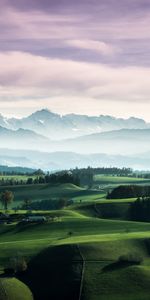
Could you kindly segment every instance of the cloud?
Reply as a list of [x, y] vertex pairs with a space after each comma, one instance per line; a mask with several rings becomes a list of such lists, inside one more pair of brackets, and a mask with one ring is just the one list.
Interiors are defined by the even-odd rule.
[[28, 53], [16, 52], [10, 52], [6, 53], [0, 53], [0, 90], [1, 102], [4, 96], [7, 101], [11, 101], [12, 96], [19, 100], [20, 96], [26, 99], [52, 98], [58, 96], [79, 96], [83, 98], [90, 98], [108, 101], [114, 100], [117, 101], [136, 102], [140, 101], [149, 102], [150, 88], [149, 82], [150, 74], [150, 68], [138, 67], [115, 67], [99, 64], [80, 62], [70, 60], [54, 59], [32, 55]]
[[118, 4], [116, 0], [99, 1], [95, 0], [91, 1], [86, 1], [75, 2], [66, 0], [62, 1], [40, 1], [32, 1], [30, 6], [23, 0], [18, 1], [16, 0], [12, 6], [12, 1], [7, 1], [7, 5], [3, 3], [2, 10], [0, 17], [0, 51], [22, 51], [43, 56], [53, 57], [63, 59], [70, 59], [91, 62], [99, 62], [107, 64], [120, 65], [150, 65], [150, 32], [149, 28], [150, 24], [150, 10], [139, 1], [122, 1]]
[[96, 52], [102, 55], [107, 55], [105, 56], [113, 55], [118, 52], [119, 49], [116, 49], [118, 48], [112, 45], [101, 41], [91, 40], [68, 40], [67, 42], [66, 40], [66, 45], [80, 49], [88, 50]]
[[[104, 40], [123, 39], [142, 39], [150, 38], [150, 33], [149, 29], [150, 21], [150, 14], [149, 10], [142, 10], [140, 5], [139, 9], [130, 9], [129, 5], [127, 5], [128, 10], [123, 14], [123, 10], [125, 2], [121, 5], [122, 14], [121, 14], [115, 1], [106, 1], [106, 4], [99, 3], [91, 5], [87, 4], [87, 9], [83, 4], [85, 3], [81, 1], [81, 10], [78, 12], [73, 10], [73, 4], [71, 2], [67, 11], [67, 6], [65, 6], [65, 10], [60, 11], [57, 4], [55, 10], [50, 10], [50, 4], [48, 10], [42, 10], [38, 3], [29, 10], [19, 9], [15, 6], [9, 5], [3, 6], [3, 12], [0, 16], [0, 39], [8, 40], [17, 39], [54, 39], [71, 40], [67, 43], [75, 47], [87, 48], [87, 43], [91, 43], [89, 45], [90, 49], [103, 49], [100, 51], [110, 51], [110, 43]], [[90, 9], [94, 10], [92, 15]], [[113, 8], [113, 2], [115, 3]], [[72, 8], [71, 12], [69, 8]]]
[[39, 10], [27, 11], [22, 11], [15, 9], [11, 7], [4, 7], [3, 12], [0, 16], [0, 28], [1, 26], [0, 35], [0, 39], [9, 40], [16, 39], [32, 39], [32, 43], [37, 39], [59, 39], [70, 38], [74, 35], [78, 35], [79, 31], [77, 24], [81, 22], [80, 16], [69, 15], [65, 14], [61, 14], [45, 12]]
[[35, 5], [29, 7], [22, 4], [23, 9], [21, 9], [20, 5], [13, 6], [10, 0], [8, 5], [3, 5], [2, 10], [3, 13], [0, 16], [0, 23], [1, 27], [0, 34], [1, 38], [35, 38], [47, 38], [54, 39], [64, 38], [77, 41], [75, 43], [80, 42], [82, 37], [84, 43], [87, 39], [96, 41], [110, 38], [120, 39], [129, 38], [127, 39], [136, 38], [141, 39], [150, 37], [149, 27], [150, 21], [150, 12], [149, 7], [142, 5], [142, 1], [133, 1], [134, 3], [127, 1], [121, 1], [118, 6], [118, 1], [97, 1], [88, 2], [81, 1], [77, 5], [73, 5], [73, 2], [69, 1], [64, 1], [64, 9], [58, 9], [63, 7], [63, 4], [59, 5], [59, 1], [45, 1], [45, 6], [40, 4], [41, 1], [31, 1]]
[[1, 0], [0, 32], [0, 108], [8, 110], [11, 104], [17, 111], [17, 107], [32, 108], [42, 106], [50, 106], [59, 111], [78, 111], [95, 112], [100, 108], [103, 113], [114, 112], [118, 109], [120, 114], [123, 108], [123, 113], [131, 114], [129, 110], [142, 112], [141, 100], [144, 104], [143, 114], [148, 114], [150, 107], [150, 89], [149, 85], [150, 71], [150, 4], [148, 0], [119, 0], [95, 0], [89, 1], [79, 0], [75, 1], [67, 0], [18, 0]]

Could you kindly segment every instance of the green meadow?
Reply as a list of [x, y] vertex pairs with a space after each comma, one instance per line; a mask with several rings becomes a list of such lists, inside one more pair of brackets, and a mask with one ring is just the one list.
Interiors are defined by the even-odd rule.
[[38, 176], [34, 175], [0, 175], [0, 182], [3, 178], [5, 180], [20, 181], [27, 181], [28, 178], [33, 178], [34, 179]]
[[[11, 189], [14, 193], [15, 197], [15, 204], [20, 203], [27, 197], [33, 200], [43, 200], [60, 197], [66, 197], [73, 200], [72, 204], [64, 209], [52, 211], [37, 211], [36, 214], [41, 214], [50, 218], [48, 222], [43, 224], [29, 224], [23, 225], [15, 223], [10, 224], [0, 225], [0, 269], [2, 274], [4, 268], [9, 266], [10, 261], [16, 257], [23, 257], [26, 261], [28, 265], [28, 269], [23, 273], [16, 276], [29, 287], [33, 294], [35, 300], [61, 299], [76, 300], [150, 300], [150, 294], [149, 288], [150, 282], [150, 223], [137, 222], [130, 221], [127, 214], [129, 206], [136, 199], [127, 199], [107, 200], [104, 193], [97, 190], [89, 190], [84, 188], [80, 188], [71, 184], [65, 184], [57, 186], [44, 185], [12, 186]], [[120, 262], [120, 256], [130, 257], [132, 255], [136, 260]], [[141, 259], [140, 264], [135, 262], [139, 256]], [[26, 214], [26, 211], [19, 211], [18, 213]], [[1, 187], [0, 191], [6, 188]], [[55, 217], [53, 220], [49, 217]]]
[[142, 184], [146, 183], [150, 183], [150, 180], [148, 179], [133, 177], [127, 177], [123, 176], [125, 177], [117, 176], [107, 176], [99, 175], [95, 175], [94, 178], [95, 182], [98, 182], [104, 184], [112, 184], [110, 183], [115, 184], [138, 184], [142, 183]]

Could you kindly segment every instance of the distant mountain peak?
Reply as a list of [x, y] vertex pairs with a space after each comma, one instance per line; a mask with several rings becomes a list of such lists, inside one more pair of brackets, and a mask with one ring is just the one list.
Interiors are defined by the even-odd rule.
[[28, 116], [20, 119], [14, 118], [6, 118], [0, 115], [0, 126], [7, 128], [7, 129], [16, 130], [20, 128], [30, 130], [49, 138], [52, 140], [59, 140], [73, 138], [91, 134], [109, 131], [124, 129], [145, 129], [150, 128], [150, 124], [139, 118], [131, 117], [127, 119], [106, 115], [92, 116], [72, 113], [64, 115], [61, 115], [53, 112], [47, 108], [37, 110]]
[[46, 108], [40, 110], [38, 110], [33, 113], [28, 117], [30, 117], [34, 115], [49, 115], [47, 116], [51, 115], [55, 115], [59, 116], [59, 114], [57, 114]]

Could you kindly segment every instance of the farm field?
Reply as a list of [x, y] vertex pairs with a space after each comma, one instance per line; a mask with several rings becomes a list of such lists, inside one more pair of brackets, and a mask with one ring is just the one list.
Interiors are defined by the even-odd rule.
[[38, 176], [34, 175], [0, 175], [0, 182], [2, 179], [6, 180], [21, 181], [27, 181], [28, 178], [33, 178], [34, 179]]
[[[85, 263], [85, 275], [83, 285], [83, 299], [98, 299], [100, 292], [103, 297], [102, 299], [106, 299], [109, 293], [106, 289], [108, 283], [111, 291], [113, 287], [113, 296], [116, 297], [117, 293], [117, 286], [120, 277], [119, 272], [125, 272], [124, 276], [128, 277], [128, 273], [134, 271], [133, 266], [129, 266], [124, 269], [115, 270], [117, 281], [113, 280], [110, 285], [110, 279], [112, 275], [112, 270], [106, 273], [102, 271], [103, 267], [117, 260], [119, 256], [133, 252], [140, 254], [144, 258], [143, 265], [134, 267], [139, 275], [134, 276], [134, 272], [132, 278], [134, 284], [138, 284], [140, 275], [149, 263], [149, 251], [150, 229], [150, 224], [146, 223], [123, 221], [105, 220], [88, 217], [70, 210], [60, 213], [54, 212], [59, 218], [56, 222], [40, 225], [35, 225], [31, 224], [24, 227], [20, 227], [15, 225], [2, 225], [0, 233], [0, 262], [1, 270], [8, 262], [9, 258], [16, 257], [17, 254], [25, 257], [29, 262], [29, 274], [24, 275], [23, 281], [28, 284], [36, 295], [35, 285], [34, 278], [36, 277], [31, 278], [34, 272], [34, 265], [42, 269], [44, 274], [44, 269], [47, 264], [46, 271], [52, 278], [51, 269], [51, 265], [54, 269], [53, 261], [57, 252], [66, 253], [63, 257], [58, 260], [61, 265], [61, 272], [66, 272], [62, 260], [68, 264], [68, 251], [72, 251], [68, 266], [71, 278], [78, 277], [78, 281], [80, 282], [81, 271], [82, 267], [82, 257], [84, 257]], [[122, 284], [123, 286], [121, 292], [126, 289], [127, 277]], [[148, 280], [145, 288], [147, 293], [149, 279], [149, 272], [147, 272]], [[105, 283], [105, 290], [100, 284], [102, 279]], [[130, 286], [131, 297], [133, 292], [132, 286]], [[73, 232], [71, 236], [67, 235], [69, 231]], [[95, 282], [94, 291], [95, 297], [93, 293], [93, 286]], [[39, 261], [35, 263], [37, 256]], [[74, 270], [75, 263], [77, 270]], [[27, 282], [30, 277], [30, 284]], [[59, 272], [60, 265], [57, 266]], [[43, 281], [45, 285], [45, 276]], [[143, 286], [140, 291], [143, 292]], [[66, 291], [63, 292], [66, 296]]]
[[116, 184], [138, 184], [142, 183], [142, 184], [146, 183], [150, 183], [150, 179], [139, 178], [135, 177], [128, 177], [112, 176], [107, 176], [99, 175], [95, 175], [94, 178], [95, 182], [97, 182], [105, 184], [111, 184], [109, 183]]
[[[141, 287], [141, 294], [144, 290], [146, 296], [150, 279], [148, 270], [150, 262], [149, 257], [150, 224], [136, 222], [112, 220], [105, 220], [89, 217], [72, 210], [63, 210], [50, 213], [58, 217], [57, 221], [52, 223], [37, 225], [32, 224], [20, 227], [15, 224], [1, 226], [0, 231], [0, 262], [1, 270], [7, 265], [9, 258], [16, 257], [16, 255], [21, 255], [29, 261], [29, 268], [27, 272], [21, 279], [27, 284], [36, 296], [36, 299], [41, 299], [42, 295], [37, 287], [37, 283], [40, 279], [35, 273], [38, 268], [38, 273], [43, 272], [44, 279], [41, 283], [44, 291], [45, 284], [49, 284], [46, 279], [48, 273], [51, 279], [53, 283], [52, 288], [44, 297], [54, 296], [58, 297], [60, 292], [56, 287], [56, 282], [53, 282], [56, 278], [59, 272], [66, 274], [66, 263], [70, 275], [62, 279], [62, 284], [66, 286], [71, 279], [71, 289], [66, 292], [63, 285], [61, 291], [68, 300], [71, 295], [76, 298], [70, 299], [78, 299], [78, 293], [73, 296], [72, 294], [75, 288], [73, 283], [75, 279], [77, 292], [80, 286], [80, 281], [83, 264], [83, 257], [85, 266], [82, 295], [82, 299], [99, 299], [99, 293], [101, 293], [102, 299], [108, 299], [108, 296], [115, 298], [118, 293], [117, 285], [121, 274], [125, 277], [122, 283], [122, 286], [119, 291], [120, 295], [117, 299], [121, 300], [126, 288], [129, 273], [133, 284], [138, 284], [141, 276], [146, 272], [147, 280]], [[119, 256], [133, 252], [139, 253], [144, 259], [142, 265], [138, 266], [132, 266], [107, 272], [103, 272], [103, 268], [116, 261]], [[134, 288], [130, 282], [130, 296], [135, 295]], [[71, 230], [72, 236], [67, 235]], [[125, 294], [123, 299], [127, 299]], [[113, 275], [113, 281], [110, 279]], [[141, 299], [147, 299], [149, 298], [138, 298]], [[115, 278], [113, 273], [111, 272], [115, 272]]]
[[[135, 201], [136, 198], [107, 200], [104, 192], [82, 188], [76, 186], [71, 184], [64, 184], [58, 186], [42, 185], [14, 186], [10, 187], [15, 196], [15, 200], [12, 206], [22, 202], [25, 197], [31, 197], [33, 201], [61, 197], [66, 197], [73, 200], [73, 204], [61, 210], [41, 211], [32, 211], [33, 214], [54, 218], [43, 224], [32, 224], [20, 225], [16, 223], [0, 225], [0, 272], [3, 273], [3, 269], [9, 266], [12, 260], [18, 258], [23, 257], [27, 263], [28, 267], [24, 273], [16, 274], [17, 278], [26, 284], [32, 292], [35, 300], [49, 299], [84, 300], [149, 300], [150, 296], [149, 286], [150, 282], [150, 223], [129, 221], [127, 213], [130, 203]], [[120, 263], [119, 259], [123, 256], [127, 257], [126, 261]], [[17, 211], [18, 214], [26, 215], [26, 211]], [[128, 259], [132, 255], [136, 259], [132, 261]], [[7, 188], [1, 186], [0, 192]], [[14, 213], [10, 206], [9, 213]], [[135, 262], [140, 256], [140, 263]]]
[[7, 186], [1, 186], [0, 189], [0, 193], [8, 189], [12, 191], [14, 195], [14, 201], [9, 208], [14, 207], [19, 205], [26, 199], [30, 199], [31, 201], [35, 201], [48, 200], [54, 198], [54, 199], [60, 197], [65, 197], [68, 199], [74, 199], [74, 201], [93, 201], [93, 199], [100, 199], [100, 197], [105, 196], [105, 194], [95, 190], [87, 190], [84, 188], [79, 187], [72, 184], [67, 184], [55, 185], [53, 186], [49, 184], [36, 184], [31, 185], [23, 185], [11, 186], [5, 187]]
[[95, 175], [94, 177], [93, 188], [97, 189], [102, 193], [107, 193], [111, 190], [115, 188], [120, 185], [150, 185], [150, 179], [139, 178], [135, 177], [113, 176]]

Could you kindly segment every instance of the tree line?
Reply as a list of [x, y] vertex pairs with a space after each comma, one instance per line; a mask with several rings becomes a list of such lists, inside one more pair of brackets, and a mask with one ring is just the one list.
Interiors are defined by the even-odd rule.
[[52, 174], [47, 173], [46, 176], [44, 173], [40, 175], [37, 173], [32, 174], [32, 176], [31, 176], [26, 179], [18, 178], [20, 177], [12, 178], [2, 177], [2, 179], [0, 181], [0, 185], [3, 186], [21, 185], [25, 185], [25, 184], [29, 185], [34, 184], [56, 184], [71, 183], [76, 185], [80, 185], [80, 180], [78, 176], [74, 174], [70, 171], [61, 171], [63, 172], [59, 172]]
[[[133, 174], [132, 169], [128, 168], [114, 168], [116, 167], [108, 168], [95, 168], [90, 167], [86, 168], [82, 168], [80, 169], [76, 168], [74, 169], [61, 171], [53, 173], [49, 173], [49, 172], [45, 174], [41, 169], [37, 170], [30, 174], [29, 173], [23, 174], [21, 175], [25, 175], [29, 177], [27, 179], [23, 178], [16, 177], [16, 178], [12, 176], [11, 178], [3, 176], [0, 180], [0, 186], [6, 186], [32, 184], [45, 184], [49, 183], [52, 184], [71, 183], [82, 186], [87, 186], [91, 188], [94, 182], [94, 176], [98, 174], [104, 175], [125, 176], [132, 176]], [[11, 175], [18, 175], [18, 173], [11, 173]]]
[[29, 200], [24, 200], [24, 201], [21, 207], [19, 207], [19, 209], [28, 210], [55, 210], [62, 209], [67, 206], [73, 203], [69, 200], [65, 198], [59, 198], [57, 199], [53, 199], [37, 201], [32, 202]]
[[110, 192], [108, 192], [107, 197], [107, 199], [119, 199], [130, 198], [145, 197], [149, 197], [150, 193], [150, 186], [148, 185], [141, 185], [143, 186], [137, 185], [121, 185], [115, 188]]
[[128, 213], [129, 219], [135, 221], [150, 222], [150, 197], [145, 197], [140, 198], [139, 196], [135, 202], [131, 203], [129, 208]]

